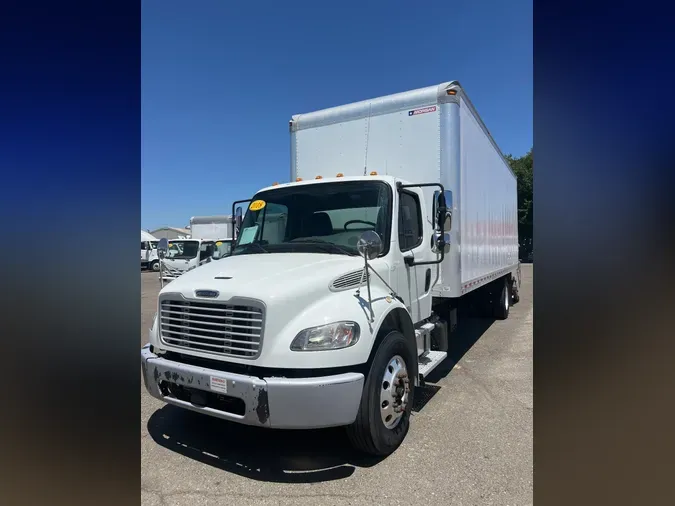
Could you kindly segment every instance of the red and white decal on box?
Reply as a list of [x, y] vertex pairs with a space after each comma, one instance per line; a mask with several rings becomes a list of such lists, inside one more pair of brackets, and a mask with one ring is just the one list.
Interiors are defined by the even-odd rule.
[[437, 110], [436, 106], [430, 106], [432, 107], [427, 107], [409, 111], [408, 114], [409, 116], [413, 116], [421, 114], [429, 113], [434, 112]]

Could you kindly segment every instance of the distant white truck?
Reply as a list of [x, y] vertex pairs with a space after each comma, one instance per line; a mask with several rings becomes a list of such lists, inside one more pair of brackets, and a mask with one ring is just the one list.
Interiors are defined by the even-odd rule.
[[147, 269], [155, 271], [159, 271], [159, 259], [157, 249], [158, 239], [148, 232], [141, 230], [141, 269]]
[[218, 215], [214, 216], [195, 216], [190, 219], [190, 235], [192, 239], [215, 240], [232, 240], [233, 236], [233, 219], [231, 215]]
[[270, 428], [297, 429], [344, 426], [354, 446], [368, 454], [387, 455], [399, 446], [408, 432], [415, 389], [446, 358], [459, 302], [470, 297], [490, 318], [507, 319], [511, 304], [518, 301], [519, 279], [516, 178], [458, 81], [292, 117], [291, 122], [291, 181], [258, 190], [241, 214], [240, 229], [232, 255], [185, 274], [160, 291], [157, 314], [141, 356], [145, 386], [152, 395], [166, 403], [235, 422]]
[[190, 218], [190, 237], [185, 239], [174, 239], [169, 241], [169, 249], [166, 255], [162, 260], [162, 277], [168, 281], [172, 280], [188, 271], [213, 260], [217, 260], [230, 254], [233, 237], [233, 220], [231, 215], [223, 215], [219, 216], [198, 216]]

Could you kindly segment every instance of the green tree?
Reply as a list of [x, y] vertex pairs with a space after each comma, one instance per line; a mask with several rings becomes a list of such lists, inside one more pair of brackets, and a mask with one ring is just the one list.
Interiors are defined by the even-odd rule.
[[533, 235], [533, 152], [532, 148], [524, 155], [517, 158], [509, 154], [505, 156], [517, 178], [518, 206], [519, 230], [519, 237], [521, 244], [528, 239], [532, 239]]

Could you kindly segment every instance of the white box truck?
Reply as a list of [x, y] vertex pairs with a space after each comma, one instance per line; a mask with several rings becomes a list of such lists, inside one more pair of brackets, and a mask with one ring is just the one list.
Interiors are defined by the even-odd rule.
[[141, 270], [146, 269], [157, 271], [159, 270], [159, 259], [157, 249], [158, 239], [148, 232], [141, 230]]
[[190, 236], [192, 239], [225, 240], [231, 240], [233, 236], [232, 216], [228, 215], [219, 215], [215, 216], [195, 216], [190, 219]]
[[150, 331], [148, 344], [141, 351], [143, 376], [149, 393], [167, 403], [239, 423], [282, 429], [298, 429], [345, 426], [353, 446], [369, 454], [386, 455], [398, 448], [408, 432], [415, 388], [446, 357], [458, 300], [472, 296], [494, 318], [505, 319], [519, 294], [516, 178], [458, 81], [300, 115], [290, 120], [291, 182], [263, 188], [247, 201], [246, 212], [234, 211], [240, 230], [231, 256], [187, 273], [160, 291], [157, 315]]
[[230, 254], [233, 237], [233, 218], [229, 215], [219, 215], [215, 216], [195, 216], [190, 219], [190, 237], [185, 239], [174, 239], [169, 241], [169, 249], [166, 254], [161, 260], [162, 264], [160, 274], [163, 280], [170, 281], [190, 270], [194, 269], [213, 260], [218, 260]]

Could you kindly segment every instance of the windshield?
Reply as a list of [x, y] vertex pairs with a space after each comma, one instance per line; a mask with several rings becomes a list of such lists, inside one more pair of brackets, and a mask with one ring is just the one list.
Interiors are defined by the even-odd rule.
[[388, 252], [391, 209], [391, 188], [381, 181], [348, 181], [293, 186], [263, 192], [256, 195], [244, 217], [233, 255], [243, 254], [292, 252], [358, 255], [356, 246], [359, 238], [364, 231], [375, 230], [382, 239], [384, 247], [383, 256]]
[[200, 246], [199, 241], [189, 240], [173, 240], [169, 242], [169, 248], [166, 257], [172, 259], [191, 259], [196, 257], [199, 252]]

